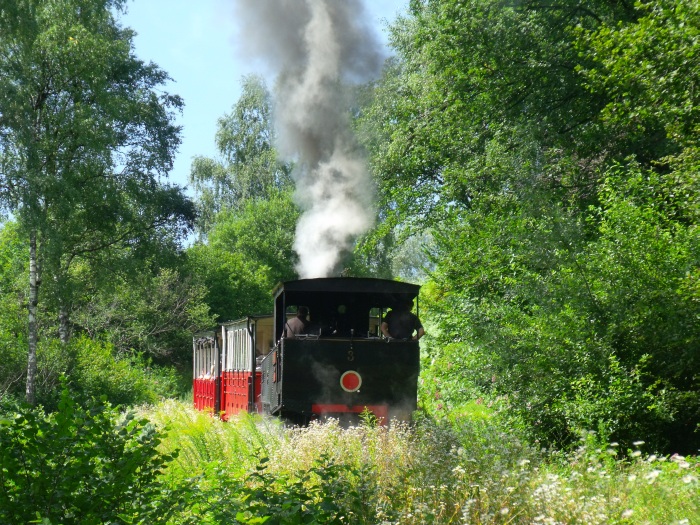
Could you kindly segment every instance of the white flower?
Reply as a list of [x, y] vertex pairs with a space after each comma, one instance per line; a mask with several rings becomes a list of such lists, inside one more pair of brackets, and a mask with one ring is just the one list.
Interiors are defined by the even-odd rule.
[[630, 518], [633, 514], [635, 512], [631, 509], [627, 509], [622, 513], [621, 517], [624, 519]]
[[658, 477], [661, 472], [660, 470], [653, 470], [649, 472], [649, 473], [645, 475], [645, 479], [647, 479], [649, 483], [653, 483], [656, 478]]
[[687, 484], [697, 481], [697, 477], [691, 475], [687, 475], [682, 478], [682, 481]]

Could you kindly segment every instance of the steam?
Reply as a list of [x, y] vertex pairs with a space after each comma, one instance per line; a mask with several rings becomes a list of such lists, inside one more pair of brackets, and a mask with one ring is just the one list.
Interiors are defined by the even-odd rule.
[[295, 249], [299, 256], [298, 273], [301, 278], [325, 277], [337, 272], [344, 253], [350, 251], [356, 239], [374, 224], [373, 201], [374, 189], [363, 154], [351, 132], [347, 86], [351, 82], [363, 82], [377, 76], [382, 62], [381, 46], [367, 19], [361, 0], [237, 0], [237, 12], [241, 25], [246, 28], [242, 40], [246, 45], [247, 55], [261, 58], [278, 78], [275, 89], [276, 124], [279, 135], [279, 149], [284, 158], [296, 160], [296, 198], [303, 211], [296, 230]]

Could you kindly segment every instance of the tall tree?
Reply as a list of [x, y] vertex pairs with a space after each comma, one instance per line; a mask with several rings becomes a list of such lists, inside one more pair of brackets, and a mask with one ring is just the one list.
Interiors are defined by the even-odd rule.
[[571, 443], [582, 429], [604, 430], [614, 439], [629, 441], [642, 437], [667, 450], [697, 450], [700, 403], [698, 392], [698, 238], [698, 90], [698, 33], [700, 9], [694, 0], [662, 0], [657, 2], [536, 0], [507, 3], [497, 0], [413, 0], [409, 13], [393, 27], [392, 42], [398, 54], [378, 88], [374, 105], [363, 113], [373, 162], [379, 181], [385, 231], [398, 224], [408, 231], [429, 227], [435, 239], [430, 309], [436, 323], [434, 352], [441, 402], [464, 403], [466, 392], [506, 399], [538, 440], [552, 444]]
[[173, 112], [182, 106], [180, 98], [157, 90], [169, 77], [154, 64], [144, 64], [133, 55], [133, 32], [120, 26], [115, 17], [125, 4], [124, 0], [23, 0], [19, 2], [4, 0], [0, 3], [0, 180], [0, 201], [16, 218], [29, 241], [29, 351], [26, 394], [29, 402], [34, 403], [37, 332], [37, 310], [43, 276], [51, 276], [60, 300], [64, 300], [69, 268], [74, 261], [114, 246], [133, 244], [144, 232], [192, 218], [192, 206], [179, 188], [161, 184], [161, 179], [171, 167], [173, 154], [179, 142], [179, 130], [173, 123]]
[[291, 190], [270, 195], [266, 198], [248, 199], [238, 208], [222, 211], [216, 217], [206, 245], [198, 244], [188, 249], [187, 253], [195, 274], [200, 275], [209, 289], [208, 302], [214, 315], [220, 320], [225, 321], [253, 313], [269, 312], [271, 308], [270, 292], [276, 283], [297, 277], [294, 268], [297, 257], [293, 250], [295, 227], [301, 210], [293, 202]]
[[274, 144], [275, 136], [272, 118], [272, 99], [263, 79], [258, 76], [247, 76], [242, 79], [242, 94], [229, 113], [219, 119], [215, 142], [221, 158], [196, 157], [193, 161], [190, 178], [198, 197], [200, 216], [200, 229], [204, 234], [211, 228], [215, 214], [219, 211], [237, 207], [247, 199], [267, 198], [277, 191], [291, 187], [291, 166], [278, 161]]

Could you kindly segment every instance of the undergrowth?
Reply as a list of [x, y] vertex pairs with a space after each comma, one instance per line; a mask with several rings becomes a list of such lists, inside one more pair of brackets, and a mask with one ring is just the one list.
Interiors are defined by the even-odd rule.
[[179, 450], [166, 475], [174, 487], [188, 479], [194, 489], [187, 515], [181, 514], [179, 522], [295, 524], [299, 523], [410, 524], [689, 524], [700, 523], [700, 464], [696, 457], [660, 457], [646, 453], [640, 441], [633, 450], [620, 450], [616, 444], [603, 444], [593, 432], [582, 435], [580, 448], [569, 454], [532, 450], [495, 419], [459, 418], [448, 423], [423, 418], [411, 425], [395, 423], [387, 428], [368, 418], [362, 425], [342, 429], [335, 420], [302, 428], [284, 428], [278, 420], [245, 415], [226, 423], [175, 402], [166, 402], [147, 413], [149, 419], [168, 432], [160, 446], [166, 455]]
[[122, 412], [101, 401], [80, 407], [65, 390], [56, 413], [0, 402], [0, 525], [21, 523], [88, 524], [338, 524], [408, 525], [431, 524], [520, 524], [524, 525], [585, 524], [657, 524], [688, 525], [700, 523], [700, 463], [697, 457], [659, 456], [646, 452], [644, 443], [636, 442], [630, 450], [604, 441], [595, 433], [583, 433], [579, 448], [569, 453], [548, 452], [527, 447], [512, 429], [504, 427], [497, 416], [475, 419], [463, 416], [445, 422], [422, 417], [410, 425], [395, 423], [385, 427], [369, 416], [358, 426], [343, 429], [336, 421], [314, 423], [304, 428], [286, 428], [276, 419], [244, 415], [225, 423], [182, 402], [169, 401], [134, 413]]

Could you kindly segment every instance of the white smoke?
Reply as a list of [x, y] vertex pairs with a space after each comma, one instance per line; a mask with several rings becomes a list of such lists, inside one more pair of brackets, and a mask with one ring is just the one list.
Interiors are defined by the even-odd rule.
[[275, 92], [276, 124], [280, 139], [279, 149], [284, 156], [297, 162], [296, 181], [296, 196], [303, 213], [296, 230], [295, 249], [300, 259], [297, 270], [302, 279], [328, 276], [338, 271], [343, 254], [352, 249], [355, 240], [372, 226], [374, 220], [373, 201], [374, 189], [365, 159], [351, 131], [347, 84], [354, 82], [363, 82], [377, 76], [382, 62], [381, 46], [369, 23], [361, 0], [237, 0], [237, 15], [245, 30], [243, 37], [247, 53], [264, 61], [277, 77]]

